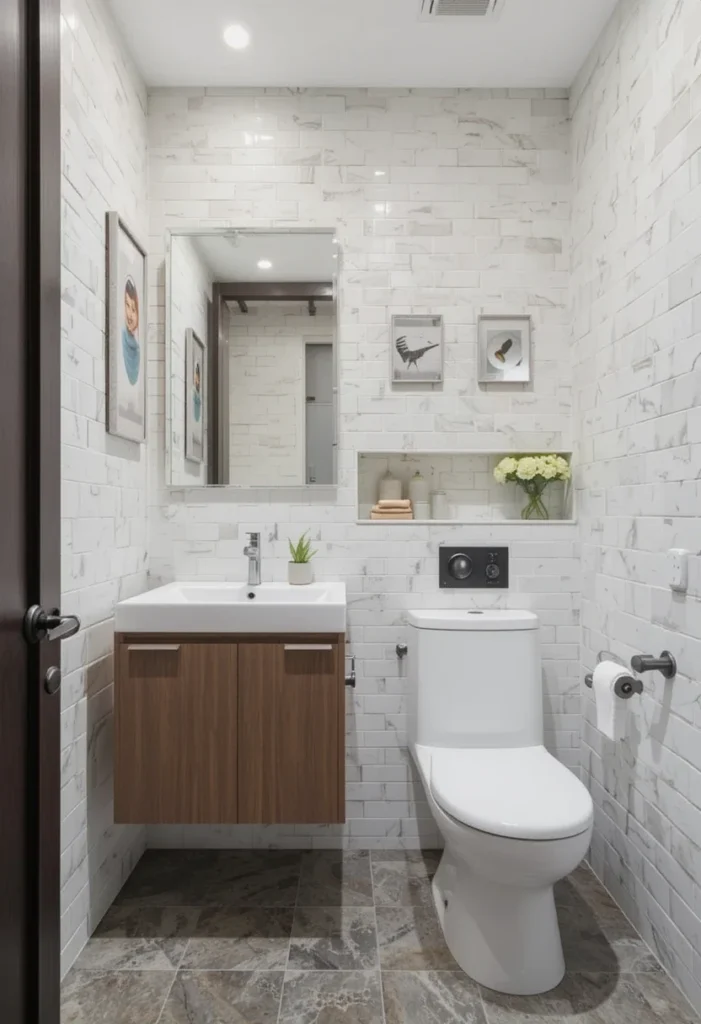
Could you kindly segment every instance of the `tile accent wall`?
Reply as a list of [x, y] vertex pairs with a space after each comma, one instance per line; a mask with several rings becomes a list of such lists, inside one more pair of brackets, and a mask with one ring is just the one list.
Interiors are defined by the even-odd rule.
[[[594, 729], [594, 704], [587, 693], [581, 762], [597, 808], [591, 864], [698, 1009], [701, 1005], [701, 564], [699, 537], [701, 449], [701, 70], [698, 43], [701, 32], [701, 5], [673, 0], [623, 0], [579, 77], [572, 95], [574, 176], [573, 247], [574, 378], [577, 383], [578, 456], [583, 556], [583, 660], [590, 669], [599, 650], [609, 650], [628, 660], [633, 653], [671, 650], [678, 659], [679, 675], [668, 684], [657, 672], [644, 676], [644, 697], [632, 704], [626, 739], [615, 748]], [[675, 594], [668, 588], [665, 559], [670, 546], [691, 550], [688, 594]]]
[[64, 970], [70, 965], [144, 850], [145, 831], [113, 825], [112, 795], [113, 611], [116, 602], [146, 588], [146, 449], [105, 433], [105, 211], [116, 208], [141, 239], [147, 236], [146, 185], [146, 92], [123, 52], [102, 0], [62, 0], [62, 369], [62, 608], [82, 616], [83, 630], [63, 645], [62, 724], [62, 845], [61, 868], [62, 898], [61, 945]]
[[[357, 451], [465, 449], [571, 449], [571, 358], [568, 308], [570, 185], [568, 100], [563, 91], [183, 89], [154, 91], [149, 98], [149, 135], [153, 336], [154, 344], [150, 444], [153, 486], [150, 495], [151, 584], [179, 578], [243, 578], [245, 530], [263, 530], [263, 580], [286, 578], [287, 538], [310, 526], [318, 552], [316, 577], [347, 581], [350, 649], [358, 658], [358, 689], [348, 697], [348, 823], [342, 827], [148, 829], [151, 845], [429, 846], [439, 839], [406, 750], [406, 668], [395, 656], [395, 644], [407, 640], [406, 611], [412, 607], [485, 604], [536, 609], [542, 619], [547, 745], [572, 768], [579, 762], [579, 549], [576, 526], [356, 526]], [[187, 227], [286, 227], [334, 227], [343, 253], [339, 311], [340, 405], [339, 486], [310, 496], [302, 490], [171, 490], [164, 488], [163, 336], [164, 294], [158, 283], [166, 230]], [[408, 312], [443, 314], [446, 334], [445, 386], [392, 390], [389, 384], [389, 317]], [[476, 382], [476, 321], [480, 313], [530, 313], [534, 322], [534, 384], [480, 387]], [[509, 541], [513, 587], [506, 593], [466, 598], [437, 590], [437, 545], [467, 539], [473, 544]]]

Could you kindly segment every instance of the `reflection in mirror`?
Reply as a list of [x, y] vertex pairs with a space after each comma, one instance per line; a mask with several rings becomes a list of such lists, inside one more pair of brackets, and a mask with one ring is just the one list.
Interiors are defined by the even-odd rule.
[[167, 474], [171, 486], [229, 485], [243, 488], [334, 484], [336, 480], [337, 361], [336, 356], [336, 285], [338, 253], [333, 231], [259, 231], [171, 234], [167, 280]]

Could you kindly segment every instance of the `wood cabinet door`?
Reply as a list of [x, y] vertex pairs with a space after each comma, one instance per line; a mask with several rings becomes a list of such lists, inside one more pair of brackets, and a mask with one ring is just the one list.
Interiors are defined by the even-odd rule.
[[115, 821], [128, 823], [237, 823], [237, 645], [224, 643], [149, 644], [120, 643], [117, 650], [117, 680], [115, 698]]
[[343, 648], [337, 644], [244, 643], [239, 645], [239, 715], [242, 726], [239, 742], [239, 821], [252, 823], [330, 823], [344, 821], [343, 776], [344, 736]]

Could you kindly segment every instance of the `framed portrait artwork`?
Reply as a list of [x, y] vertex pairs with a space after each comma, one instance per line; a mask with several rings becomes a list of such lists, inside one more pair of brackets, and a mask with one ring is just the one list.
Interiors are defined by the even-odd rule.
[[205, 403], [205, 380], [206, 350], [204, 345], [193, 329], [188, 329], [186, 333], [185, 358], [185, 459], [200, 463], [204, 461], [205, 439], [204, 427], [206, 412]]
[[478, 379], [479, 383], [504, 382], [529, 382], [531, 378], [531, 318], [527, 315], [522, 316], [480, 316], [478, 323]]
[[147, 327], [147, 262], [146, 251], [116, 212], [108, 212], [107, 217], [107, 389], [107, 428], [110, 433], [138, 443], [143, 443], [146, 438], [147, 353], [146, 349]]
[[421, 315], [393, 315], [391, 323], [391, 371], [393, 384], [440, 383], [443, 379], [443, 316]]

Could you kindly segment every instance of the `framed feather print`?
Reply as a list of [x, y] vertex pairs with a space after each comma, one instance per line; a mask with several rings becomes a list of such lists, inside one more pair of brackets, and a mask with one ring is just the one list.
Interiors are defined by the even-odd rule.
[[491, 316], [485, 315], [478, 318], [478, 381], [482, 383], [505, 382], [529, 382], [531, 378], [531, 319], [529, 315], [517, 316]]
[[443, 381], [443, 316], [421, 315], [393, 315], [391, 325], [391, 362], [392, 384], [439, 383]]

